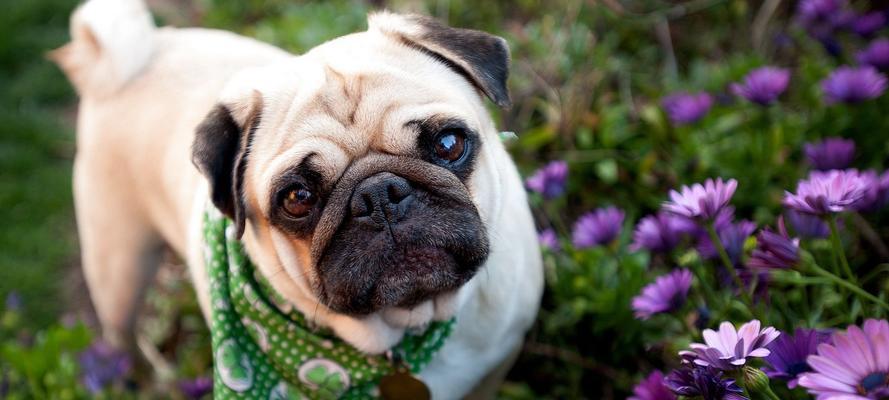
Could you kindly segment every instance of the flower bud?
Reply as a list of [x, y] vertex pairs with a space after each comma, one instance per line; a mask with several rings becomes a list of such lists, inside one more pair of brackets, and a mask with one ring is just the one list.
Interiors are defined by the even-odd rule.
[[745, 366], [742, 370], [742, 384], [747, 391], [751, 394], [752, 398], [757, 399], [757, 398], [766, 399], [770, 397], [765, 393], [772, 393], [769, 384], [769, 379], [765, 373], [759, 369], [749, 366]]

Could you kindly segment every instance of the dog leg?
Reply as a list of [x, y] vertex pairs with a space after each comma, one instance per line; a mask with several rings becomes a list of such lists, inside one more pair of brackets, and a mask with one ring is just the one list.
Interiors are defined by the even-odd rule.
[[136, 342], [134, 332], [138, 313], [146, 290], [158, 267], [163, 250], [162, 241], [146, 221], [130, 190], [104, 168], [98, 168], [100, 160], [80, 158], [75, 165], [75, 204], [82, 257], [82, 265], [90, 295], [106, 340], [115, 347], [136, 350]]

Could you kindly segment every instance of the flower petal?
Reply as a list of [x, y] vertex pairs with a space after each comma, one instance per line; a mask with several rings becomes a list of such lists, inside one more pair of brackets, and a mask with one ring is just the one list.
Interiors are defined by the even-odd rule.
[[815, 355], [808, 357], [807, 361], [814, 371], [820, 372], [820, 376], [843, 383], [850, 386], [850, 387], [858, 384], [860, 377], [852, 371], [851, 371], [842, 364], [840, 364], [824, 356]]

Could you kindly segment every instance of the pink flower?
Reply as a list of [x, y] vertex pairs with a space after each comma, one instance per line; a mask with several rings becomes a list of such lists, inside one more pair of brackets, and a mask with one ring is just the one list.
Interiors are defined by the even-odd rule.
[[669, 194], [671, 201], [664, 203], [664, 209], [671, 213], [691, 219], [697, 219], [710, 220], [716, 217], [731, 199], [737, 187], [737, 181], [733, 179], [724, 182], [721, 177], [715, 180], [707, 179], [702, 186], [699, 182], [691, 186], [682, 186], [681, 191], [671, 190]]
[[825, 172], [815, 171], [811, 173], [808, 179], [799, 182], [796, 193], [785, 192], [784, 206], [802, 213], [821, 215], [846, 211], [850, 209], [865, 196], [867, 189], [866, 182], [857, 170], [833, 170]]
[[724, 370], [730, 370], [745, 365], [748, 357], [762, 358], [770, 355], [770, 351], [766, 347], [781, 334], [772, 327], [761, 328], [761, 323], [757, 320], [753, 320], [741, 326], [738, 330], [729, 322], [723, 322], [717, 332], [708, 328], [702, 332], [706, 344], [694, 343], [690, 345], [691, 351], [683, 351], [679, 353], [685, 362], [690, 362], [700, 366], [708, 366]]
[[886, 399], [889, 395], [889, 321], [869, 319], [863, 325], [863, 329], [856, 326], [850, 326], [846, 332], [838, 332], [833, 335], [832, 343], [823, 343], [818, 346], [818, 355], [808, 356], [808, 363], [815, 372], [802, 374], [799, 380], [799, 385], [806, 388], [820, 400], [836, 399], [845, 400], [863, 400]]

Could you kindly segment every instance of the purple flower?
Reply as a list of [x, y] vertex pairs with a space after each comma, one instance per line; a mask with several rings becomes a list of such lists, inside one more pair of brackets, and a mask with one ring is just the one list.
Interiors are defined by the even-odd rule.
[[886, 16], [881, 12], [877, 11], [858, 16], [850, 23], [851, 30], [857, 34], [865, 38], [870, 37], [885, 26], [886, 22]]
[[715, 180], [707, 179], [703, 185], [697, 183], [691, 186], [682, 186], [681, 191], [671, 190], [669, 194], [671, 201], [664, 203], [664, 209], [670, 213], [691, 219], [706, 220], [712, 220], [730, 201], [737, 187], [737, 181], [733, 179], [724, 182], [721, 177]]
[[695, 366], [686, 366], [670, 373], [665, 379], [665, 383], [675, 394], [691, 398], [699, 396], [706, 400], [747, 400], [748, 398], [743, 395], [743, 391], [740, 387], [736, 385], [734, 380], [724, 377], [723, 372], [718, 369]]
[[102, 341], [97, 341], [79, 355], [79, 362], [82, 374], [81, 381], [91, 393], [96, 394], [100, 392], [106, 387], [125, 376], [129, 371], [131, 367], [131, 361], [126, 353], [116, 350], [106, 343]]
[[772, 327], [761, 328], [761, 323], [757, 319], [744, 324], [736, 331], [731, 322], [722, 322], [718, 332], [708, 329], [702, 331], [705, 344], [695, 343], [690, 344], [691, 350], [679, 352], [685, 362], [707, 367], [712, 367], [723, 370], [731, 370], [746, 364], [748, 357], [762, 358], [771, 354], [766, 347], [781, 334]]
[[632, 306], [635, 312], [636, 317], [642, 319], [647, 319], [656, 314], [668, 312], [678, 309], [684, 304], [692, 281], [692, 273], [684, 268], [659, 277], [652, 283], [644, 287], [639, 295], [632, 299]]
[[763, 370], [769, 378], [783, 380], [788, 382], [788, 387], [792, 389], [797, 387], [798, 375], [812, 370], [807, 361], [807, 357], [816, 353], [818, 345], [829, 340], [830, 334], [827, 332], [813, 329], [797, 328], [794, 335], [783, 334], [767, 347], [772, 353], [764, 359], [768, 364]]
[[525, 183], [528, 188], [533, 191], [539, 193], [546, 199], [552, 199], [557, 197], [564, 193], [568, 171], [568, 164], [564, 161], [553, 161], [542, 168], [538, 170], [531, 176], [527, 178]]
[[799, 239], [794, 238], [790, 238], [785, 227], [783, 218], [779, 218], [777, 233], [766, 230], [762, 230], [757, 237], [757, 246], [752, 253], [747, 265], [752, 268], [789, 268], [795, 266], [799, 260]]
[[889, 69], [889, 39], [885, 38], [881, 38], [873, 41], [864, 49], [858, 52], [856, 57], [859, 63], [883, 70]]
[[23, 303], [21, 295], [16, 291], [10, 291], [7, 295], [5, 301], [5, 310], [12, 312], [17, 312], [21, 310]]
[[863, 198], [851, 206], [858, 211], [867, 212], [872, 212], [877, 211], [889, 203], [889, 170], [880, 175], [876, 171], [870, 170], [862, 171], [860, 175], [865, 182], [866, 189]]
[[775, 101], [787, 88], [790, 77], [790, 73], [787, 69], [772, 67], [762, 67], [752, 71], [745, 76], [742, 83], [735, 83], [730, 86], [733, 93], [755, 103], [762, 105], [768, 105]]
[[849, 140], [838, 137], [830, 137], [818, 142], [804, 144], [804, 152], [809, 163], [817, 170], [826, 171], [836, 169], [843, 169], [848, 167], [855, 155], [855, 141]]
[[825, 79], [821, 83], [822, 89], [824, 93], [826, 102], [832, 104], [841, 102], [846, 103], [857, 103], [876, 98], [882, 95], [887, 86], [887, 81], [886, 77], [873, 68], [868, 66], [862, 67], [852, 67], [844, 66], [838, 68], [834, 71]]
[[798, 3], [797, 18], [809, 35], [820, 42], [828, 54], [839, 59], [844, 51], [835, 36], [836, 30], [847, 28], [854, 20], [856, 15], [853, 11], [846, 8], [847, 0], [804, 0]]
[[633, 395], [626, 400], [674, 400], [677, 398], [664, 383], [664, 375], [659, 371], [654, 371], [634, 387], [633, 391]]
[[813, 171], [808, 179], [800, 181], [797, 186], [796, 193], [785, 192], [783, 203], [788, 208], [804, 213], [822, 215], [846, 211], [865, 196], [867, 182], [862, 178], [857, 170], [832, 170], [827, 172]]
[[696, 231], [697, 227], [694, 223], [685, 218], [661, 212], [655, 215], [651, 215], [644, 218], [639, 222], [634, 232], [634, 240], [630, 247], [631, 250], [636, 251], [644, 249], [657, 253], [667, 253], [677, 246], [682, 239], [684, 235]]
[[661, 102], [663, 108], [672, 122], [677, 125], [691, 124], [698, 121], [708, 113], [712, 106], [713, 102], [713, 98], [710, 94], [703, 92], [693, 94], [684, 92], [680, 92], [664, 97]]
[[845, 333], [839, 331], [832, 336], [832, 343], [823, 343], [817, 346], [817, 355], [808, 356], [808, 363], [814, 371], [802, 374], [799, 379], [799, 385], [806, 388], [820, 400], [827, 399], [847, 399], [851, 400], [886, 399], [889, 395], [889, 321], [869, 319], [863, 323], [863, 329], [856, 326], [850, 326]]
[[[730, 259], [735, 266], [739, 265], [743, 254], [744, 244], [748, 237], [756, 230], [756, 226], [753, 222], [746, 220], [742, 220], [736, 223], [716, 224], [715, 228], [718, 236]], [[708, 234], [702, 233], [698, 240], [697, 250], [702, 257], [706, 259], [715, 259], [719, 257], [718, 251], [712, 242]]]
[[810, 214], [801, 213], [791, 209], [785, 212], [785, 214], [796, 234], [801, 237], [810, 239], [821, 238], [829, 238], [830, 232], [828, 224], [820, 218]]
[[574, 226], [573, 233], [573, 243], [576, 248], [585, 248], [608, 244], [617, 238], [621, 230], [625, 215], [619, 208], [613, 207], [601, 208], [581, 216]]
[[828, 19], [828, 24], [833, 30], [844, 29], [851, 29], [859, 15], [853, 10], [849, 9], [843, 9], [832, 15]]
[[[721, 210], [714, 219], [714, 227], [718, 230], [733, 223], [735, 216], [735, 210], [733, 206], [729, 205]], [[699, 235], [707, 233], [705, 229], [699, 227], [696, 231]]]
[[820, 21], [828, 21], [835, 17], [846, 5], [846, 0], [803, 0], [798, 3], [797, 10], [799, 19], [805, 24], [809, 24]]
[[559, 241], [557, 235], [553, 229], [549, 228], [544, 230], [538, 234], [538, 239], [541, 246], [551, 251], [559, 251], [560, 247]]
[[203, 376], [190, 380], [183, 380], [179, 382], [179, 389], [187, 398], [196, 400], [202, 398], [213, 391], [213, 379], [207, 376]]

